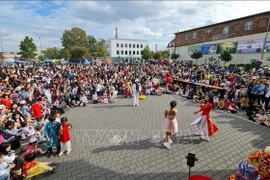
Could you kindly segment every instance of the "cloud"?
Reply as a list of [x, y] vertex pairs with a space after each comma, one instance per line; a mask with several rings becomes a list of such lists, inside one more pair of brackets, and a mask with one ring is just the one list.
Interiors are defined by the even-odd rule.
[[270, 2], [266, 1], [207, 1], [111, 1], [28, 1], [26, 2], [0, 1], [1, 9], [0, 17], [1, 21], [0, 26], [0, 41], [3, 41], [4, 49], [8, 51], [18, 51], [18, 47], [21, 40], [26, 36], [32, 36], [38, 47], [40, 43], [38, 38], [41, 37], [43, 47], [61, 47], [61, 42], [60, 38], [64, 30], [74, 27], [79, 27], [85, 30], [89, 34], [99, 38], [109, 39], [114, 37], [114, 33], [115, 27], [118, 27], [119, 37], [126, 38], [131, 38], [144, 39], [148, 41], [151, 48], [154, 49], [154, 44], [158, 44], [158, 49], [166, 48], [167, 44], [173, 39], [173, 35], [177, 30], [181, 31], [199, 27], [233, 19], [269, 10]]

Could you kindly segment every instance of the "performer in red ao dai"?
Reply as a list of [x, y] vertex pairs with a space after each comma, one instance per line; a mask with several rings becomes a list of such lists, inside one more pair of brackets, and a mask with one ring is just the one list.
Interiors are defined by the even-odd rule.
[[[201, 139], [205, 141], [209, 141], [209, 136], [214, 136], [214, 135], [218, 130], [218, 128], [211, 119], [210, 114], [211, 109], [212, 111], [212, 106], [211, 99], [207, 96], [205, 99], [205, 105], [203, 102], [200, 106], [200, 110], [199, 110], [193, 113], [196, 114], [200, 112], [202, 112], [201, 116], [194, 121], [191, 125], [197, 124], [198, 127], [200, 131], [199, 133], [196, 133], [194, 134], [200, 136]], [[208, 133], [205, 129], [206, 124], [207, 122], [208, 129]]]

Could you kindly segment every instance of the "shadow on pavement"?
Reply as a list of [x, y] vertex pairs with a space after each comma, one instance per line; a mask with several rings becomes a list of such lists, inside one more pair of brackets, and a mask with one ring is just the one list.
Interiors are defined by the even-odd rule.
[[[112, 162], [113, 166], [109, 169], [89, 163], [84, 159], [79, 159], [75, 161], [68, 161], [61, 163], [54, 173], [39, 178], [37, 179], [43, 180], [58, 179], [65, 180], [69, 179], [92, 180], [97, 180], [101, 179], [112, 180], [125, 180], [129, 179], [152, 180], [188, 180], [188, 167], [184, 162], [182, 167], [186, 167], [186, 171], [178, 171], [177, 168], [173, 166], [173, 161], [167, 170], [156, 169], [151, 166], [147, 168], [143, 168], [147, 163], [142, 162], [142, 163], [132, 160], [119, 163], [117, 162]], [[191, 171], [191, 175], [201, 175], [211, 177], [215, 180], [226, 180], [235, 171], [226, 169], [222, 170], [213, 169], [209, 170], [196, 169], [196, 165]], [[166, 163], [161, 163], [155, 165], [161, 167], [166, 166]], [[105, 166], [110, 166], [110, 164], [105, 164], [104, 162]]]

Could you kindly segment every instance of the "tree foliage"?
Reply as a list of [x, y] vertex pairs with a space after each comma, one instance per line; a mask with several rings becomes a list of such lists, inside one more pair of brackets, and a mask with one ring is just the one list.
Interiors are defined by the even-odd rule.
[[88, 52], [88, 48], [87, 48], [83, 46], [75, 46], [70, 49], [71, 55], [71, 60], [82, 60], [83, 57], [86, 52]]
[[106, 41], [103, 39], [98, 39], [100, 40], [96, 43], [95, 52], [96, 57], [98, 57], [105, 58], [109, 56], [109, 55], [106, 45]]
[[162, 53], [158, 51], [153, 54], [153, 58], [156, 60], [159, 60], [160, 59], [162, 54], [160, 54]]
[[151, 59], [151, 51], [149, 47], [150, 46], [146, 46], [141, 52], [142, 58], [143, 59], [147, 61], [150, 59]]
[[60, 59], [61, 58], [60, 55], [60, 51], [56, 48], [47, 48], [44, 53], [45, 58], [54, 59]]
[[20, 51], [18, 54], [19, 54], [24, 58], [29, 58], [31, 59], [33, 58], [38, 54], [34, 53], [37, 51], [37, 47], [33, 41], [33, 38], [26, 36], [25, 36], [24, 40], [20, 42], [20, 47], [19, 45]]
[[38, 59], [41, 61], [45, 60], [45, 56], [44, 55], [40, 55], [39, 54]]
[[168, 59], [169, 57], [169, 51], [167, 50], [163, 50], [165, 51], [161, 51], [162, 57], [164, 59]]
[[87, 40], [86, 33], [83, 29], [76, 27], [75, 27], [70, 30], [65, 30], [63, 34], [61, 39], [62, 43], [62, 46], [67, 49], [70, 49], [76, 46], [79, 47], [77, 46], [83, 47], [87, 45]]
[[228, 62], [232, 60], [233, 58], [230, 53], [229, 51], [226, 51], [222, 52], [222, 53], [219, 57], [221, 61]]
[[179, 58], [179, 54], [172, 53], [171, 58], [171, 59], [175, 60]]
[[196, 51], [194, 52], [189, 56], [193, 59], [195, 59], [197, 64], [198, 64], [198, 59], [202, 58], [202, 53], [200, 51]]
[[71, 58], [71, 54], [69, 50], [64, 48], [65, 49], [61, 49], [59, 52], [59, 54], [62, 60], [63, 57], [63, 59], [68, 60]]
[[89, 51], [88, 51], [84, 53], [84, 57], [88, 59], [89, 61], [92, 57]]

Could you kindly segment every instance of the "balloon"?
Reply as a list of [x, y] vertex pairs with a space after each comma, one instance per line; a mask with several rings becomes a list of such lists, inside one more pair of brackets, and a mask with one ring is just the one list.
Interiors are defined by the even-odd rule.
[[270, 146], [269, 146], [265, 148], [265, 152], [269, 157], [270, 155]]

